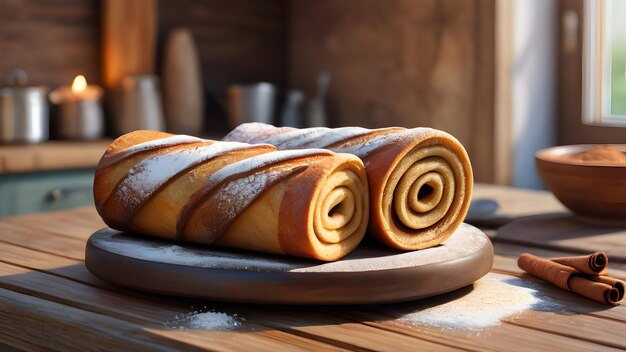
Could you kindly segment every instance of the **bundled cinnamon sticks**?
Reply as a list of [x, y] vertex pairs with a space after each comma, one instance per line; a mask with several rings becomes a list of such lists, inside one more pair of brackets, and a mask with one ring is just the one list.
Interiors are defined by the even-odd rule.
[[604, 304], [616, 305], [624, 298], [625, 284], [620, 280], [607, 276], [608, 257], [602, 252], [597, 252], [590, 255], [582, 256], [565, 257], [550, 259], [541, 258], [528, 253], [522, 254], [518, 259], [518, 266], [530, 274], [552, 283], [556, 286]]

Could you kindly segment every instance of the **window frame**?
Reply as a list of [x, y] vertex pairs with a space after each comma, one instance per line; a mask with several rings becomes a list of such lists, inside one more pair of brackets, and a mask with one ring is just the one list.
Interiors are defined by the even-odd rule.
[[611, 36], [611, 26], [610, 17], [605, 15], [611, 12], [611, 0], [585, 0], [583, 13], [584, 17], [583, 40], [583, 66], [582, 99], [582, 123], [589, 125], [620, 127], [626, 127], [626, 115], [611, 115], [611, 65], [612, 47], [606, 43]]

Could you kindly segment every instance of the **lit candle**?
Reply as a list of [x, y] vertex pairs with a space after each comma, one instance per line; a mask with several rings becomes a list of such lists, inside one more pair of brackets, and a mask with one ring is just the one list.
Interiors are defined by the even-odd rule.
[[51, 92], [49, 97], [51, 101], [57, 108], [52, 120], [53, 130], [55, 136], [62, 139], [94, 139], [102, 137], [104, 130], [104, 121], [102, 107], [100, 101], [103, 95], [103, 91], [101, 87], [87, 84], [86, 78], [82, 75], [77, 75], [73, 81], [72, 86], [63, 86]]
[[77, 75], [73, 81], [72, 86], [72, 92], [76, 95], [80, 94], [86, 91], [88, 85], [87, 84], [86, 78], [82, 75]]

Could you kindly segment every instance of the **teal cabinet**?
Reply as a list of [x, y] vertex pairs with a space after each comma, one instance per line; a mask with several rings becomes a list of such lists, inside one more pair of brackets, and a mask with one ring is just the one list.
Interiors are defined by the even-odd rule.
[[73, 170], [47, 172], [0, 174], [0, 216], [5, 216], [66, 209], [77, 207], [93, 205], [93, 194], [92, 190], [94, 173], [94, 169], [79, 169]]

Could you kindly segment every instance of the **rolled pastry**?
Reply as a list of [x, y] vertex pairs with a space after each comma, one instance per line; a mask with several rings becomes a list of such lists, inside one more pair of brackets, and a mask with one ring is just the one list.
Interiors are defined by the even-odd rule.
[[241, 124], [225, 137], [224, 141], [234, 141], [271, 144], [282, 150], [306, 148], [325, 148], [337, 152], [354, 154], [364, 161], [370, 188], [370, 217], [369, 232], [377, 239], [390, 246], [405, 250], [423, 249], [442, 243], [460, 226], [469, 208], [473, 183], [473, 176], [469, 158], [463, 146], [452, 136], [442, 131], [429, 128], [418, 128], [408, 129], [397, 127], [378, 129], [368, 129], [356, 127], [299, 129], [275, 126], [259, 123]]
[[337, 260], [352, 251], [362, 239], [367, 227], [369, 205], [367, 179], [362, 161], [353, 155], [335, 153], [320, 149], [281, 151], [270, 145], [253, 145], [235, 142], [218, 142], [182, 135], [174, 135], [153, 131], [135, 131], [119, 137], [107, 149], [96, 169], [94, 184], [94, 196], [96, 208], [106, 224], [112, 228], [170, 239], [312, 258], [328, 261]]

